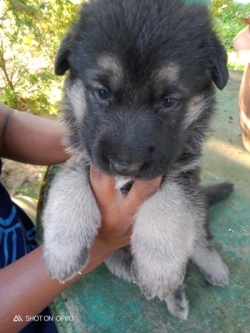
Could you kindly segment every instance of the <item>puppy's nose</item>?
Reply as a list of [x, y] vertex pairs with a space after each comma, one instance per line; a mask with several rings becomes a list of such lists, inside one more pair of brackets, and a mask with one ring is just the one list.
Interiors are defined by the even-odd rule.
[[124, 176], [128, 176], [136, 174], [138, 172], [140, 168], [140, 164], [136, 163], [132, 164], [130, 164], [123, 162], [114, 162], [110, 164], [113, 170], [116, 174]]

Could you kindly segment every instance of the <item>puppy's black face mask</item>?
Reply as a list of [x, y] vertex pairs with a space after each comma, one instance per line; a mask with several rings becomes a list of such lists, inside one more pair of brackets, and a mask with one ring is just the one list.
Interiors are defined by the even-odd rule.
[[[130, 176], [143, 179], [148, 179], [164, 173], [180, 150], [183, 144], [183, 140], [181, 128], [182, 124], [182, 113], [187, 103], [177, 85], [170, 87], [166, 91], [166, 86], [156, 80], [161, 80], [161, 71], [157, 70], [148, 74], [142, 73], [138, 69], [136, 76], [127, 69], [116, 56], [104, 54], [98, 58], [97, 65], [85, 71], [84, 79], [86, 106], [87, 111], [82, 124], [82, 137], [90, 157], [97, 166], [106, 173], [124, 176]], [[150, 80], [150, 76], [156, 77]]]
[[64, 108], [66, 121], [70, 128], [69, 145], [76, 150], [86, 149], [90, 159], [106, 174], [126, 176], [141, 179], [151, 179], [161, 174], [165, 174], [184, 150], [192, 130], [199, 122], [203, 126], [204, 118], [208, 119], [212, 111], [213, 101], [213, 82], [221, 89], [225, 86], [228, 76], [226, 65], [226, 54], [212, 31], [208, 13], [203, 7], [187, 5], [182, 1], [171, 1], [157, 0], [154, 4], [149, 0], [139, 1], [104, 0], [87, 3], [83, 8], [80, 19], [64, 39], [58, 53], [55, 66], [56, 74], [61, 75], [70, 70], [66, 83]]

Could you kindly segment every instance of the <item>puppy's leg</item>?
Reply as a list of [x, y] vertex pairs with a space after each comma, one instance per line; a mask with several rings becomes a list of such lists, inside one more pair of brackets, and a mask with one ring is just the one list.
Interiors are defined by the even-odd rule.
[[100, 225], [101, 217], [94, 197], [89, 184], [89, 180], [84, 161], [78, 157], [73, 161], [71, 160], [65, 167], [55, 180], [49, 192], [48, 201], [43, 214], [44, 238], [44, 258], [51, 277], [64, 281], [71, 278], [87, 264], [88, 258], [88, 251]]
[[106, 265], [112, 273], [125, 280], [131, 282], [132, 280], [131, 270], [132, 256], [130, 246], [127, 246], [122, 248], [111, 253], [108, 257], [105, 262]]
[[185, 293], [184, 287], [185, 286], [181, 285], [180, 286], [165, 298], [169, 312], [175, 316], [179, 317], [181, 319], [187, 319], [189, 312], [189, 303]]
[[211, 237], [208, 233], [204, 225], [203, 230], [200, 230], [199, 234], [195, 240], [193, 250], [191, 255], [191, 259], [199, 268], [201, 272], [207, 281], [214, 285], [223, 286], [227, 285], [229, 282], [229, 271], [226, 265], [222, 260], [218, 253], [213, 247]]
[[133, 229], [132, 240], [131, 238], [133, 259], [132, 266], [132, 270], [135, 280], [148, 299], [157, 296], [161, 299], [165, 299], [167, 295], [176, 290], [183, 281], [188, 260], [192, 249], [195, 236], [195, 227], [196, 221], [200, 218], [199, 213], [193, 205], [186, 194], [181, 185], [169, 180], [164, 182], [162, 186], [157, 193], [145, 202], [139, 209], [136, 216]]

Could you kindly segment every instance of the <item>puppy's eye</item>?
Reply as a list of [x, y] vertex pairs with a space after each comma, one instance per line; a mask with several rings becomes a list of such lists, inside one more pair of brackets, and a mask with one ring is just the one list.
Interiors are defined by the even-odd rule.
[[165, 108], [169, 109], [174, 107], [177, 106], [178, 102], [178, 101], [172, 98], [167, 98], [163, 100], [163, 102], [162, 106]]
[[98, 98], [104, 101], [107, 101], [111, 96], [110, 92], [106, 91], [108, 90], [103, 89], [99, 89], [98, 88], [97, 93]]

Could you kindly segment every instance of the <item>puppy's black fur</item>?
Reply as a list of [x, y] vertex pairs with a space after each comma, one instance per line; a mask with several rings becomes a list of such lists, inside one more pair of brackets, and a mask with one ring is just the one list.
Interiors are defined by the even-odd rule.
[[227, 184], [202, 190], [199, 185], [200, 159], [202, 144], [207, 132], [214, 107], [215, 86], [222, 90], [228, 81], [227, 56], [213, 30], [210, 15], [205, 6], [188, 4], [181, 0], [93, 0], [83, 5], [79, 18], [62, 41], [55, 63], [55, 74], [62, 75], [69, 71], [66, 80], [64, 102], [62, 107], [69, 132], [67, 142], [68, 148], [75, 156], [75, 160], [62, 171], [51, 190], [49, 201], [44, 213], [45, 243], [45, 260], [52, 276], [64, 281], [78, 272], [87, 262], [88, 250], [100, 224], [99, 211], [89, 186], [86, 166], [91, 160], [102, 172], [116, 177], [118, 189], [126, 189], [136, 179], [147, 180], [164, 174], [162, 185], [157, 193], [140, 207], [135, 218], [130, 248], [114, 252], [106, 262], [111, 271], [127, 280], [135, 280], [148, 298], [156, 296], [166, 300], [170, 312], [182, 318], [187, 318], [188, 304], [182, 284], [188, 259], [192, 259], [209, 282], [223, 286], [229, 282], [228, 269], [212, 246], [211, 239], [207, 226], [207, 201], [211, 204], [227, 196], [233, 187]]
[[[71, 85], [79, 79], [87, 89], [85, 98], [88, 111], [76, 131], [74, 115], [66, 109], [66, 120], [72, 129], [70, 143], [76, 150], [84, 144], [90, 158], [105, 173], [127, 175], [142, 179], [150, 179], [160, 174], [165, 174], [178, 158], [179, 164], [186, 164], [199, 155], [202, 141], [210, 118], [213, 112], [214, 94], [213, 81], [220, 90], [226, 85], [228, 77], [226, 65], [226, 53], [212, 30], [210, 16], [205, 7], [194, 5], [186, 5], [184, 1], [160, 0], [153, 3], [149, 0], [139, 1], [126, 1], [106, 0], [87, 3], [83, 6], [80, 18], [62, 44], [57, 57], [55, 67], [56, 73], [62, 75], [70, 68], [67, 85]], [[185, 129], [183, 122], [187, 116], [190, 99], [198, 94], [202, 96], [204, 105], [200, 116]], [[113, 72], [111, 64], [109, 71], [98, 67], [98, 58], [108, 55], [118, 62], [122, 73], [116, 68]], [[172, 65], [178, 67], [174, 83], [171, 77]], [[103, 96], [98, 95], [103, 91]]]

